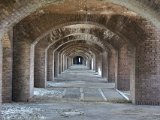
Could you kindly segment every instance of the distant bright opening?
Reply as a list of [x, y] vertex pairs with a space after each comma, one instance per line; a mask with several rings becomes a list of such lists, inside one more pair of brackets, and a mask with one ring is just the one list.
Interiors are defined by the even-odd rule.
[[102, 72], [100, 68], [98, 68], [98, 71], [99, 75], [102, 75]]
[[94, 62], [92, 58], [92, 71], [94, 68]]
[[73, 64], [75, 64], [82, 65], [84, 62], [84, 58], [80, 56], [77, 56], [73, 58]]
[[79, 58], [79, 63], [81, 63], [81, 58]]

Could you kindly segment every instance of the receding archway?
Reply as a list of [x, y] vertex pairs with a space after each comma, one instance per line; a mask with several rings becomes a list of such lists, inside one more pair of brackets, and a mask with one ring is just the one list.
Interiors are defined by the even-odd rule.
[[77, 65], [81, 65], [84, 64], [84, 58], [80, 56], [77, 56], [73, 58], [73, 64]]

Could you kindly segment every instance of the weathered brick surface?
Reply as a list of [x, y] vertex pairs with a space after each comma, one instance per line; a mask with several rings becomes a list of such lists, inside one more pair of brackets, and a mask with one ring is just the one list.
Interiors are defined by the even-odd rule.
[[160, 1], [158, 0], [139, 0], [137, 1], [141, 2], [145, 4], [156, 11], [156, 12], [160, 12]]
[[146, 40], [138, 46], [136, 48], [136, 67], [135, 90], [135, 97], [134, 102], [137, 104], [143, 104], [156, 105], [160, 105], [160, 83], [160, 67], [159, 69], [160, 63], [160, 53], [160, 31], [150, 25], [147, 25], [146, 28], [148, 28], [148, 36]]
[[67, 63], [66, 65], [67, 62], [65, 61], [67, 61], [66, 56], [67, 55], [63, 54], [63, 71], [65, 71], [67, 67]]
[[48, 55], [46, 56], [48, 56], [47, 61], [48, 59], [47, 66], [47, 80], [50, 81], [54, 81], [54, 74], [55, 70], [54, 72], [54, 65], [55, 67], [54, 62], [54, 55], [53, 50], [49, 49], [48, 51]]
[[2, 60], [2, 51], [3, 47], [2, 49], [2, 43], [0, 39], [0, 106], [2, 102], [2, 66], [3, 68], [2, 63], [3, 63]]
[[13, 37], [13, 32], [11, 31], [7, 33], [6, 33], [3, 38], [2, 40], [3, 48], [3, 68], [2, 83], [2, 101], [3, 103], [7, 102], [11, 102], [12, 100], [12, 42], [11, 44]]
[[118, 52], [118, 73], [117, 84], [116, 86], [118, 90], [130, 90], [130, 72], [129, 65], [128, 50], [127, 45], [124, 45]]
[[[47, 3], [51, 3], [53, 4], [57, 1], [51, 0], [52, 1], [40, 0], [32, 0], [18, 1], [10, 2], [12, 1], [8, 1], [4, 0], [6, 1], [0, 1], [1, 9], [0, 8], [1, 14], [1, 19], [5, 19], [5, 23], [11, 23], [9, 24], [5, 24], [3, 28], [6, 28], [18, 22], [26, 16], [30, 14], [36, 10], [36, 9], [46, 5]], [[136, 8], [140, 9], [144, 7], [138, 4], [139, 1], [139, 0], [138, 0], [137, 5], [138, 3], [137, 8], [136, 7], [131, 7], [132, 5], [132, 1], [128, 0], [125, 1], [128, 4], [123, 4], [124, 1], [122, 0], [119, 1], [115, 3], [122, 5], [120, 4], [122, 4], [128, 8], [136, 9], [134, 10], [138, 9]], [[160, 9], [158, 8], [157, 8], [159, 3], [157, 0], [151, 0], [153, 1], [147, 0], [140, 0], [140, 3], [141, 1], [145, 2], [149, 2], [148, 3], [147, 5], [151, 6], [151, 10], [152, 8], [155, 9]], [[113, 0], [109, 1], [114, 3], [117, 0]], [[135, 12], [139, 12], [140, 15], [142, 13], [140, 12], [144, 12], [142, 11], [137, 11]], [[156, 17], [156, 15], [150, 17], [152, 17], [152, 18]], [[79, 2], [75, 2], [73, 3], [77, 3]], [[96, 5], [98, 3], [97, 1]], [[64, 6], [63, 3], [62, 6]], [[81, 8], [76, 8], [79, 9]]]
[[58, 54], [59, 60], [59, 73], [57, 74], [61, 74], [62, 72], [62, 57], [61, 53]]
[[100, 54], [96, 56], [96, 73], [97, 71], [100, 75], [102, 72], [102, 55]]
[[116, 57], [117, 57], [115, 53], [111, 52], [108, 54], [108, 82], [115, 82], [116, 77], [115, 79], [116, 75], [116, 63], [117, 65], [116, 61]]
[[[47, 75], [47, 52], [45, 52], [46, 47], [48, 46], [48, 42], [45, 42], [45, 40], [44, 41], [40, 41], [40, 42], [36, 44], [35, 49], [35, 60], [34, 75], [34, 83], [35, 87], [41, 88], [45, 88], [46, 87]], [[45, 39], [47, 38], [43, 38]]]
[[[93, 61], [92, 65], [93, 63], [92, 70], [95, 71], [95, 63], [96, 65], [95, 60], [95, 54], [93, 54], [92, 59], [92, 63]], [[85, 66], [85, 57], [82, 59], [84, 59], [83, 63]]]
[[12, 88], [12, 97], [13, 101], [28, 101], [32, 98], [33, 94], [33, 78], [30, 77], [30, 60], [31, 44], [28, 39], [23, 40], [18, 38], [21, 36], [17, 36], [16, 31], [14, 31], [13, 46], [13, 71]]
[[45, 88], [46, 87], [45, 74], [46, 70], [45, 72], [45, 62], [46, 60], [45, 55], [45, 51], [42, 47], [42, 50], [41, 48], [37, 48], [36, 50], [35, 57], [35, 61], [34, 76], [34, 86], [40, 88]]
[[72, 66], [72, 58], [70, 57], [69, 56], [67, 62], [68, 66], [67, 64], [68, 68], [71, 66]]
[[[77, 40], [79, 41], [74, 42], [76, 41], [71, 41], [62, 45], [62, 46], [57, 49], [58, 51], [63, 53], [64, 55], [71, 56], [71, 54], [73, 59], [74, 57], [80, 55], [84, 57], [85, 59], [87, 55], [88, 56], [88, 60], [89, 59], [87, 64], [90, 69], [91, 67], [91, 62], [93, 54], [93, 53], [95, 54], [99, 54], [102, 50], [102, 48], [96, 49], [100, 46], [96, 47], [98, 46], [96, 44], [90, 45], [86, 45], [84, 41], [85, 40]], [[91, 54], [88, 50], [89, 47], [90, 51], [94, 52], [92, 53]], [[75, 48], [76, 45], [76, 50]], [[75, 52], [78, 51], [80, 52]]]
[[107, 81], [108, 79], [108, 54], [105, 50], [102, 55], [102, 77], [106, 79]]
[[61, 52], [62, 56], [61, 54], [62, 60], [62, 64], [61, 69], [63, 73], [64, 71], [64, 54], [62, 53]]
[[54, 76], [57, 77], [59, 73], [59, 61], [58, 52], [56, 50], [54, 53]]

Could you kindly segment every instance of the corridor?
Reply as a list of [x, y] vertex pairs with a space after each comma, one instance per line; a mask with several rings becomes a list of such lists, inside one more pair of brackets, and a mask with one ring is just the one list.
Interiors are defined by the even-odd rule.
[[[34, 96], [32, 100], [28, 103], [7, 103], [2, 105], [2, 120], [61, 120], [107, 120], [105, 119], [114, 120], [119, 120], [119, 117], [121, 117], [121, 120], [150, 120], [152, 119], [159, 120], [160, 115], [159, 112], [160, 108], [152, 106], [135, 106], [131, 104], [130, 99], [129, 101], [117, 91], [116, 91], [114, 83], [107, 83], [107, 80], [102, 78], [96, 71], [90, 70], [85, 66], [81, 65], [74, 65], [67, 70], [60, 74], [58, 78], [55, 78], [55, 81], [48, 81], [47, 88], [34, 88]], [[124, 95], [129, 96], [128, 92], [124, 91]]]
[[102, 78], [101, 77], [98, 73], [92, 70], [89, 70], [86, 66], [80, 65], [74, 65], [60, 75], [59, 76], [58, 78], [55, 78], [55, 81], [48, 81], [48, 84], [47, 89], [41, 88], [35, 88], [35, 92], [34, 90], [35, 96], [35, 101], [42, 101], [46, 100], [51, 102], [55, 100], [67, 101], [67, 100], [71, 101], [92, 102], [119, 102], [117, 103], [126, 102], [132, 102], [130, 101], [125, 99], [121, 94], [116, 91], [114, 83], [107, 83], [107, 80]]
[[160, 0], [0, 0], [0, 120], [90, 120], [160, 120]]

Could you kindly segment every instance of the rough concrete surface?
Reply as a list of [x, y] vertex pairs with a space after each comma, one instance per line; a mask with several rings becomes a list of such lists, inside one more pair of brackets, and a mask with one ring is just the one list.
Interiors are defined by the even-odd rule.
[[[34, 98], [32, 102], [28, 103], [22, 103], [2, 104], [2, 120], [120, 120], [160, 120], [160, 106], [136, 106], [129, 103], [114, 89], [114, 84], [109, 86], [110, 83], [107, 83], [97, 75], [96, 76], [94, 71], [88, 70], [82, 66], [75, 66], [66, 71], [58, 78], [53, 82], [49, 81], [47, 89], [35, 88], [34, 93]], [[123, 103], [115, 103], [114, 100], [118, 102], [124, 99]], [[80, 75], [75, 78], [74, 75]], [[101, 91], [103, 92], [104, 96], [102, 96]], [[107, 99], [105, 102], [104, 95]], [[74, 77], [76, 81], [72, 81]], [[94, 85], [98, 83], [98, 86]], [[105, 85], [99, 85], [103, 83]], [[66, 77], [67, 79], [63, 79]], [[88, 79], [93, 78], [95, 79]], [[128, 93], [130, 92], [125, 92]]]

